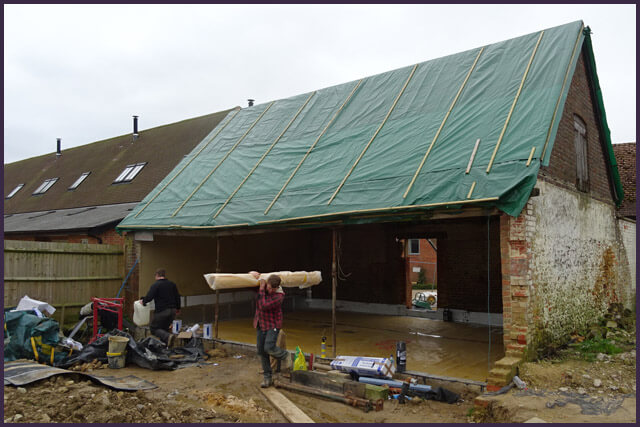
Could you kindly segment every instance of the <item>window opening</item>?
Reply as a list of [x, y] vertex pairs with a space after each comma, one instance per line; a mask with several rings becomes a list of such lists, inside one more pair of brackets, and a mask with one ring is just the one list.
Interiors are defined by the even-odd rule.
[[22, 183], [18, 185], [6, 196], [6, 199], [9, 199], [13, 197], [18, 191], [24, 187], [24, 184]]
[[419, 255], [420, 253], [420, 239], [409, 239], [409, 255]]
[[588, 192], [589, 189], [587, 147], [587, 133], [586, 125], [582, 119], [578, 116], [574, 114], [574, 138], [576, 154], [576, 186], [579, 191]]
[[55, 183], [58, 179], [57, 177], [45, 180], [32, 194], [32, 195], [36, 195], [43, 194], [51, 188]]
[[81, 176], [67, 189], [70, 190], [75, 190], [87, 177], [90, 173], [91, 172], [85, 172], [81, 174]]
[[114, 183], [128, 182], [132, 181], [146, 164], [146, 162], [142, 163], [139, 163], [126, 166], [126, 167], [121, 173], [114, 181]]

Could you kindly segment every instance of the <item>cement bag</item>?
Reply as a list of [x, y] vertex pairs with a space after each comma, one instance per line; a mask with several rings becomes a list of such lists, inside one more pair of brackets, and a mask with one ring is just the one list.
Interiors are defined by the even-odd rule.
[[152, 301], [145, 306], [141, 302], [139, 299], [134, 302], [134, 307], [133, 322], [138, 326], [145, 326], [149, 325], [150, 321], [150, 312], [154, 307], [154, 302]]
[[307, 370], [307, 366], [304, 354], [298, 345], [296, 348], [295, 358], [294, 363], [293, 370]]
[[[260, 284], [252, 275], [247, 273], [243, 274], [223, 273], [210, 273], [203, 276], [212, 290], [245, 288], [250, 287], [256, 287]], [[262, 273], [259, 278], [266, 280], [272, 274], [277, 274], [282, 278], [281, 287], [298, 287], [302, 289], [319, 284], [322, 280], [321, 271], [313, 271], [309, 272], [303, 271], [278, 271], [280, 272]]]

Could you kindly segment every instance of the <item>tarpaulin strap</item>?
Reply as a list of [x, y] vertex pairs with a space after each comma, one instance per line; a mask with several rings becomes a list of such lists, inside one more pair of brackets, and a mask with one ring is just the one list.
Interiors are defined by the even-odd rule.
[[33, 337], [31, 337], [31, 343], [33, 350], [36, 362], [37, 361], [39, 361], [39, 356], [36, 347], [35, 341]]
[[188, 160], [178, 172], [166, 183], [164, 185], [136, 214], [134, 217], [135, 218], [146, 209], [146, 208], [177, 176], [181, 174], [184, 169], [209, 145], [228, 124], [232, 121], [235, 116], [239, 113], [240, 109], [237, 109], [229, 119], [220, 128], [210, 140], [204, 145], [198, 151], [192, 158]]
[[579, 45], [583, 31], [584, 26], [582, 26], [578, 32], [571, 57], [568, 63], [563, 82], [561, 90], [555, 106], [553, 115], [550, 123], [545, 142], [542, 152], [539, 159], [544, 159], [549, 140], [550, 140], [552, 130], [554, 127], [556, 117], [560, 104], [562, 98], [564, 93], [566, 84], [569, 76], [577, 49]]
[[221, 165], [231, 154], [244, 139], [248, 134], [261, 119], [272, 106], [276, 101], [271, 102], [259, 116], [247, 130], [238, 140], [218, 163], [205, 177], [193, 191], [189, 195], [181, 204], [171, 215], [172, 217], [176, 215], [192, 197]]
[[450, 106], [442, 122], [421, 162], [403, 196], [405, 199], [414, 184], [432, 149], [451, 113], [468, 81], [478, 62], [484, 50], [483, 46], [478, 53], [472, 65], [459, 89]]
[[520, 95], [533, 61], [543, 36], [545, 31], [542, 31], [539, 36], [526, 68], [519, 87], [504, 125], [497, 142], [491, 157], [490, 161], [486, 170], [486, 174], [490, 172], [499, 148], [503, 138]]
[[116, 353], [106, 352], [106, 355], [109, 356], [113, 357], [116, 356], [121, 356], [122, 354], [122, 352]]
[[213, 218], [214, 220], [220, 213], [227, 205], [239, 190], [253, 173], [276, 144], [282, 137], [297, 118], [313, 97], [318, 91], [313, 91], [303, 104], [281, 133], [275, 140], [262, 156], [243, 180], [225, 202], [214, 215]]
[[69, 352], [68, 355], [68, 356], [72, 356], [71, 355], [73, 351], [73, 347], [71, 347]]
[[51, 353], [51, 355], [50, 360], [52, 366], [54, 363], [54, 356], [55, 350], [52, 346]]
[[267, 208], [264, 213], [266, 215], [288, 185], [293, 177], [297, 172], [312, 150], [314, 149], [318, 142], [338, 116], [345, 106], [347, 104], [363, 81], [363, 79], [360, 79], [355, 86], [351, 92], [337, 111], [314, 142], [307, 151], [293, 172], [275, 197]]
[[373, 141], [376, 137], [387, 121], [412, 78], [419, 64], [415, 64], [411, 72], [403, 86], [398, 94], [395, 99], [391, 107], [383, 120], [374, 134], [364, 148], [349, 171], [331, 197], [327, 204], [328, 206], [332, 202], [361, 159], [364, 155]]

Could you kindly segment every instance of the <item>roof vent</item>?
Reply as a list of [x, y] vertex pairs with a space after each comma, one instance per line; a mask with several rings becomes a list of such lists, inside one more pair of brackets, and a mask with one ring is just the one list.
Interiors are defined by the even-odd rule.
[[57, 138], [57, 149], [56, 156], [61, 156], [61, 138]]
[[250, 107], [254, 105], [254, 101], [256, 100], [253, 99], [248, 99], [248, 106]]
[[138, 118], [139, 116], [134, 115], [133, 118], [133, 139], [134, 141], [138, 139], [139, 138], [138, 127]]

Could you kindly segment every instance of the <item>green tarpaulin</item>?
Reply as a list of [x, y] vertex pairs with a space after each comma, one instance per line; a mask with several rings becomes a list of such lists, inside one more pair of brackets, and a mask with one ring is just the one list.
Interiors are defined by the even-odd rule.
[[374, 215], [460, 205], [494, 206], [517, 217], [531, 193], [541, 164], [547, 164], [573, 73], [585, 36], [582, 21], [577, 22], [312, 92], [231, 112], [120, 224], [117, 229], [190, 228], [210, 228], [277, 224], [292, 221], [318, 221], [367, 213]]

